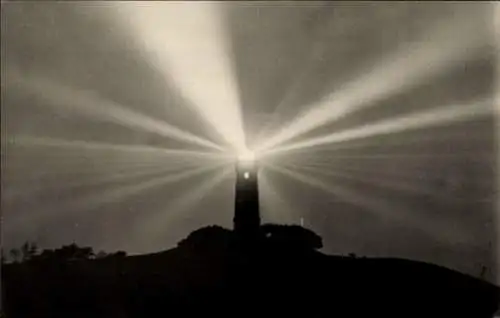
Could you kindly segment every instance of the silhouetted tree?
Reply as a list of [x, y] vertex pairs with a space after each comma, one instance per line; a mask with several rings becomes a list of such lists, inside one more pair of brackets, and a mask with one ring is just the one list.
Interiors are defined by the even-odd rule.
[[45, 257], [56, 260], [61, 261], [74, 261], [91, 259], [94, 255], [93, 251], [91, 247], [79, 247], [77, 244], [73, 243], [72, 244], [63, 246], [53, 251], [49, 251], [45, 252]]
[[187, 248], [195, 250], [207, 250], [222, 249], [228, 246], [231, 240], [232, 236], [232, 231], [219, 226], [208, 226], [199, 229], [190, 233], [186, 239], [181, 240], [177, 245], [181, 248]]
[[35, 242], [25, 242], [21, 247], [20, 252], [21, 250], [21, 258], [23, 262], [28, 261], [32, 259], [36, 256], [38, 252], [38, 248]]
[[53, 260], [56, 258], [54, 257], [55, 253], [54, 250], [49, 249], [45, 249], [38, 255], [37, 259], [44, 260]]
[[18, 262], [20, 259], [21, 255], [21, 251], [15, 248], [12, 248], [9, 253], [11, 257], [13, 262]]
[[28, 260], [29, 256], [29, 242], [25, 242], [21, 247], [20, 249], [21, 255], [21, 260], [24, 261]]
[[481, 271], [479, 277], [483, 279], [486, 279], [487, 267], [483, 265], [481, 268]]
[[38, 254], [39, 251], [38, 246], [35, 242], [32, 242], [30, 246], [29, 253], [32, 257]]

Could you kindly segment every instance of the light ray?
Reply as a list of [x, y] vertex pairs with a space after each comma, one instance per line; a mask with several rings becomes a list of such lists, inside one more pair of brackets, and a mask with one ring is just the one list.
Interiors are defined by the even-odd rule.
[[91, 211], [103, 205], [121, 201], [129, 197], [137, 195], [145, 191], [153, 189], [167, 184], [171, 184], [183, 180], [199, 175], [222, 166], [220, 163], [216, 165], [208, 165], [176, 174], [172, 174], [160, 176], [147, 181], [122, 187], [114, 187], [100, 193], [87, 196], [80, 196], [77, 200], [73, 200], [59, 204], [58, 202], [56, 206], [51, 212], [35, 216], [28, 216], [15, 220], [18, 222], [35, 222], [35, 219], [45, 218], [49, 218], [64, 211], [64, 213], [76, 213], [83, 210]]
[[101, 205], [108, 203], [116, 202], [122, 200], [126, 197], [129, 197], [154, 188], [168, 184], [170, 184], [184, 180], [214, 169], [222, 165], [218, 164], [216, 165], [208, 165], [175, 174], [170, 174], [166, 176], [161, 176], [142, 183], [136, 184], [121, 188], [114, 188], [98, 195], [99, 198], [92, 198], [94, 199], [85, 198], [71, 204], [74, 207], [70, 210], [76, 210], [84, 208], [87, 209], [92, 209]]
[[445, 24], [441, 23], [428, 31], [429, 36], [428, 43], [411, 43], [401, 51], [387, 57], [373, 70], [368, 70], [358, 79], [342, 87], [337, 91], [324, 98], [308, 112], [300, 115], [288, 125], [258, 147], [258, 151], [269, 149], [288, 140], [333, 121], [337, 120], [351, 113], [373, 105], [378, 101], [395, 93], [405, 91], [420, 84], [425, 80], [443, 72], [450, 67], [466, 60], [488, 44], [487, 32], [482, 32], [483, 15], [468, 11], [465, 16], [459, 14]]
[[419, 216], [419, 211], [407, 206], [391, 203], [383, 199], [371, 197], [365, 194], [361, 195], [355, 191], [349, 189], [335, 184], [327, 184], [313, 177], [282, 167], [266, 164], [267, 167], [300, 182], [333, 195], [338, 199], [362, 208], [367, 212], [374, 213], [383, 218], [389, 218], [411, 224], [415, 228], [424, 231], [429, 235], [440, 241], [450, 243], [450, 242], [459, 243], [470, 239], [469, 234], [455, 224], [447, 227], [441, 219], [425, 220]]
[[270, 180], [268, 171], [261, 171], [259, 178], [259, 196], [262, 207], [262, 212], [261, 212], [263, 220], [272, 223], [299, 223], [298, 213], [296, 211], [284, 198], [282, 193], [279, 193], [278, 189]]
[[[278, 158], [281, 160], [287, 160], [301, 158], [313, 161], [318, 161], [318, 158], [325, 158], [330, 157], [335, 159], [335, 157], [329, 155], [337, 155], [340, 150], [351, 150], [370, 149], [370, 153], [374, 147], [378, 149], [380, 146], [380, 140], [378, 139], [365, 138], [365, 139], [350, 140], [349, 142], [341, 143], [325, 144], [316, 146], [313, 153], [310, 148], [300, 148], [284, 152], [277, 156], [271, 156], [273, 148], [267, 152], [262, 154], [262, 157], [269, 155], [268, 160]], [[419, 134], [391, 135], [390, 139], [384, 140], [384, 145], [387, 146], [396, 147], [405, 146], [409, 144], [421, 143], [433, 143], [438, 141], [461, 140], [464, 138], [477, 138], [478, 136], [469, 134], [466, 130], [459, 130], [461, 131], [445, 132], [441, 132], [438, 134]]]
[[272, 113], [269, 121], [265, 123], [263, 127], [258, 132], [256, 140], [261, 141], [267, 132], [272, 132], [278, 123], [281, 110], [288, 105], [303, 91], [299, 90], [306, 80], [313, 68], [321, 58], [321, 54], [325, 49], [327, 43], [329, 43], [326, 38], [329, 30], [329, 25], [333, 20], [331, 14], [327, 13], [328, 8], [319, 7], [316, 12], [314, 28], [311, 32], [312, 44], [304, 62], [298, 66], [299, 70], [289, 86], [286, 90], [284, 95], [274, 109]]
[[158, 120], [124, 107], [114, 102], [100, 97], [96, 92], [87, 90], [70, 87], [46, 77], [39, 76], [35, 74], [22, 74], [13, 67], [11, 67], [6, 71], [7, 77], [6, 83], [10, 86], [9, 91], [15, 91], [21, 89], [29, 91], [44, 99], [48, 102], [47, 106], [51, 107], [60, 114], [72, 114], [74, 113], [85, 116], [97, 121], [105, 121], [135, 129], [177, 139], [193, 144], [218, 150], [223, 150], [221, 147], [212, 142], [200, 137], [182, 130], [165, 122]]
[[[92, 184], [96, 185], [114, 180], [123, 180], [151, 172], [170, 172], [179, 171], [213, 162], [225, 163], [233, 159], [228, 156], [217, 153], [208, 153], [130, 145], [119, 145], [103, 143], [25, 136], [15, 136], [9, 140], [9, 145], [3, 149], [5, 153], [5, 162], [9, 163], [4, 169], [3, 179], [7, 180], [3, 199], [9, 200], [28, 195], [34, 192], [50, 189], [50, 184], [56, 181], [63, 182], [66, 190], [87, 184]], [[27, 157], [38, 157], [38, 167], [26, 166], [23, 159]], [[41, 187], [40, 181], [45, 179], [45, 185]], [[22, 190], [13, 191], [17, 188]]]
[[[421, 188], [415, 187], [415, 182], [410, 182], [403, 180], [396, 180], [392, 179], [386, 175], [383, 178], [369, 175], [371, 171], [365, 170], [353, 170], [349, 173], [329, 170], [325, 167], [321, 168], [319, 167], [303, 166], [292, 164], [282, 166], [291, 168], [295, 171], [299, 170], [304, 170], [318, 174], [320, 176], [329, 176], [372, 186], [389, 190], [395, 193], [403, 193], [433, 196], [437, 194], [432, 188], [425, 186]], [[459, 198], [453, 198], [456, 202], [466, 198], [457, 197]], [[357, 175], [352, 172], [357, 172], [363, 175]]]
[[417, 112], [407, 115], [391, 119], [384, 120], [362, 127], [349, 129], [329, 135], [309, 139], [304, 141], [293, 143], [293, 144], [269, 150], [267, 154], [305, 148], [320, 145], [344, 142], [364, 138], [387, 134], [397, 133], [410, 130], [414, 130], [471, 120], [480, 117], [491, 116], [493, 111], [492, 101], [487, 99], [469, 104], [461, 105], [453, 105], [439, 108], [428, 111]]
[[149, 156], [152, 154], [168, 156], [173, 156], [206, 158], [221, 159], [230, 157], [226, 154], [209, 152], [175, 149], [162, 148], [142, 145], [126, 145], [114, 144], [90, 141], [76, 140], [69, 140], [46, 137], [40, 137], [21, 135], [16, 135], [6, 139], [9, 144], [12, 144], [18, 146], [38, 146], [63, 148], [69, 150], [76, 150], [74, 149], [87, 150], [127, 152], [142, 156]]
[[[309, 156], [307, 154], [299, 155], [292, 153], [285, 156], [280, 156], [279, 160], [273, 160], [270, 162], [278, 162], [281, 164], [289, 164], [326, 169], [334, 169], [340, 171], [367, 173], [375, 174], [382, 177], [401, 178], [415, 177], [415, 173], [421, 173], [428, 169], [423, 163], [436, 159], [451, 160], [460, 159], [464, 159], [464, 154], [460, 153], [440, 154], [424, 153], [404, 154], [400, 153], [394, 154], [357, 155], [346, 155], [324, 154], [320, 152], [315, 152]], [[489, 162], [493, 160], [493, 154], [490, 152], [474, 152], [474, 154], [465, 154], [467, 162]], [[406, 159], [404, 169], [373, 169], [374, 165], [382, 167], [394, 159], [398, 160]], [[361, 165], [369, 168], [364, 169], [359, 167]]]
[[[77, 177], [85, 179], [93, 175], [109, 175], [115, 173], [150, 170], [156, 168], [163, 168], [168, 167], [168, 171], [172, 171], [189, 167], [205, 165], [206, 161], [191, 162], [186, 160], [172, 161], [171, 158], [158, 158], [155, 162], [151, 161], [121, 162], [119, 158], [99, 158], [91, 156], [87, 153], [79, 154], [62, 154], [45, 156], [35, 153], [30, 155], [38, 157], [39, 162], [36, 167], [28, 165], [21, 159], [28, 154], [24, 153], [22, 156], [10, 155], [5, 160], [10, 163], [5, 170], [6, 174], [4, 177], [12, 182], [26, 178], [32, 180], [39, 178], [61, 176], [71, 178]], [[16, 162], [17, 158], [22, 160], [18, 163]], [[21, 170], [26, 173], [20, 174]]]
[[368, 178], [382, 178], [384, 181], [388, 179], [392, 180], [395, 182], [404, 182], [419, 176], [421, 173], [428, 172], [425, 167], [406, 167], [403, 169], [381, 169], [371, 166], [367, 168], [351, 167], [344, 164], [324, 163], [311, 163], [281, 162], [281, 165], [299, 168], [305, 167], [315, 169], [317, 169], [323, 173], [323, 171], [332, 171], [351, 174], [362, 174]]
[[170, 202], [164, 209], [165, 213], [157, 213], [149, 217], [145, 220], [141, 222], [140, 227], [137, 228], [138, 233], [142, 236], [146, 234], [149, 236], [154, 235], [158, 235], [163, 232], [164, 232], [166, 227], [175, 225], [175, 220], [184, 215], [184, 213], [191, 209], [202, 200], [203, 197], [229, 176], [230, 176], [233, 171], [233, 167], [228, 167], [224, 169], [214, 177], [208, 178], [203, 182], [197, 185], [193, 189], [182, 196]]
[[[151, 166], [140, 169], [131, 170], [131, 168], [122, 169], [123, 171], [116, 173], [93, 171], [93, 178], [89, 178], [89, 173], [81, 173], [76, 180], [73, 175], [73, 178], [68, 180], [64, 179], [64, 185], [63, 192], [73, 191], [77, 188], [96, 186], [101, 186], [107, 184], [119, 182], [131, 182], [135, 180], [147, 177], [153, 177], [159, 175], [163, 175], [168, 172], [179, 172], [183, 170], [187, 170], [193, 167], [173, 167], [166, 165], [161, 166]], [[32, 178], [29, 184], [22, 187], [19, 186], [15, 187], [11, 190], [8, 188], [4, 189], [3, 198], [5, 202], [19, 199], [23, 197], [29, 198], [34, 196], [41, 192], [61, 189], [61, 185], [46, 184], [42, 185], [37, 183], [33, 184]], [[67, 174], [62, 172], [63, 176], [67, 177]], [[60, 174], [56, 172], [55, 174]]]
[[149, 2], [147, 3], [121, 3], [117, 8], [120, 16], [142, 42], [144, 48], [149, 54], [154, 65], [177, 84], [183, 95], [213, 127], [237, 151], [244, 148], [245, 140], [235, 78], [230, 66], [228, 45], [220, 14], [220, 9], [216, 3], [175, 3]]

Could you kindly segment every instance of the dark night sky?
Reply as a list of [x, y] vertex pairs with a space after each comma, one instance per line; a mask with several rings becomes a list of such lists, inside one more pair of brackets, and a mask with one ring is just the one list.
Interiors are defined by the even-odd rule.
[[[99, 249], [144, 253], [169, 248], [191, 231], [209, 223], [231, 227], [234, 192], [233, 168], [225, 161], [109, 147], [104, 145], [145, 146], [203, 151], [208, 149], [171, 138], [152, 128], [150, 122], [138, 128], [122, 118], [151, 118], [225, 146], [225, 141], [201, 115], [188, 91], [178, 81], [180, 65], [196, 75], [187, 65], [210, 65], [211, 55], [202, 51], [190, 52], [169, 71], [168, 65], [159, 65], [145, 43], [159, 35], [171, 49], [178, 43], [211, 41], [199, 29], [187, 34], [175, 30], [176, 25], [191, 23], [176, 13], [177, 7], [162, 4], [154, 17], [158, 23], [165, 12], [163, 25], [132, 17], [144, 8], [123, 9], [123, 3], [79, 2], [58, 3], [46, 1], [2, 3], [2, 244], [7, 247], [19, 245], [26, 240], [33, 240], [43, 247], [53, 247], [73, 241]], [[228, 74], [212, 73], [191, 86], [210, 97], [229, 92], [233, 86], [241, 109], [248, 144], [256, 144], [323, 102], [331, 93], [341, 91], [367, 74], [388, 73], [398, 51], [407, 55], [398, 70], [405, 75], [428, 67], [430, 75], [409, 86], [382, 75], [374, 81], [378, 86], [389, 82], [390, 92], [373, 101], [368, 108], [354, 110], [338, 120], [300, 135], [293, 142], [356, 128], [445, 105], [471, 104], [494, 97], [493, 5], [465, 3], [302, 3], [296, 2], [254, 3], [234, 2], [216, 8], [226, 62], [235, 78], [225, 92], [213, 84]], [[489, 115], [471, 115], [468, 120], [284, 153], [268, 160], [325, 183], [328, 189], [301, 182], [265, 167], [261, 172], [261, 198], [263, 219], [274, 222], [303, 223], [323, 236], [326, 252], [378, 256], [397, 256], [434, 262], [479, 276], [483, 265], [490, 267], [487, 278], [492, 279], [495, 244], [495, 155], [493, 101]], [[433, 46], [435, 50], [457, 57], [453, 61], [443, 60], [417, 68], [419, 47]], [[157, 33], [140, 37], [132, 26], [134, 20]], [[163, 182], [167, 178], [194, 170], [198, 173], [179, 181]], [[368, 88], [361, 88], [356, 98], [364, 98]], [[469, 22], [475, 27], [472, 33], [463, 28]], [[447, 28], [451, 30], [439, 39], [439, 31]], [[121, 118], [113, 109], [125, 109]]]

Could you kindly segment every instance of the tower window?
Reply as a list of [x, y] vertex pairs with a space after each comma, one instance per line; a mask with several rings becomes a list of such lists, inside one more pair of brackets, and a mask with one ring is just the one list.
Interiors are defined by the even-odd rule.
[[245, 172], [243, 176], [244, 176], [244, 179], [249, 179], [250, 175], [249, 172]]

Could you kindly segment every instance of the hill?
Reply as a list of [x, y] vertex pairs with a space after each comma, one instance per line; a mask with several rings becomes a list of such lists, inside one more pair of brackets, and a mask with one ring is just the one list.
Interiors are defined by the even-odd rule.
[[250, 244], [243, 244], [232, 231], [215, 226], [203, 228], [192, 233], [175, 248], [158, 253], [134, 256], [114, 255], [100, 259], [75, 259], [35, 258], [19, 264], [6, 264], [2, 271], [4, 309], [7, 317], [156, 317], [204, 315], [229, 316], [257, 316], [360, 317], [375, 315], [385, 317], [453, 317], [490, 318], [498, 308], [500, 297], [499, 288], [475, 278], [435, 265], [401, 259], [377, 258], [360, 258], [325, 255], [316, 250], [321, 247], [321, 238], [312, 232], [299, 226], [263, 225], [257, 239]]

